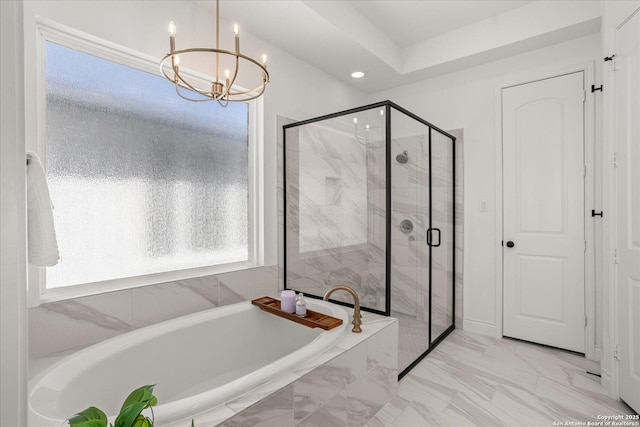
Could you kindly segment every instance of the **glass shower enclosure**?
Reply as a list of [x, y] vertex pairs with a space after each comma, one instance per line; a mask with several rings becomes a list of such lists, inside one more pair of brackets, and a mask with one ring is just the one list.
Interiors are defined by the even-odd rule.
[[[347, 284], [358, 293], [362, 310], [399, 318], [399, 368], [403, 376], [454, 329], [454, 215], [454, 179], [455, 137], [390, 101], [385, 101], [284, 126], [284, 287], [319, 299], [334, 285]], [[335, 292], [331, 301], [352, 306], [349, 294]]]

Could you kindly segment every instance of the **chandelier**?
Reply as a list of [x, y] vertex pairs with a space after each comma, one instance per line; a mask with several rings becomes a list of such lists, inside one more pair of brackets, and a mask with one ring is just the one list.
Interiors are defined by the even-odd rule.
[[[259, 97], [264, 93], [266, 85], [269, 81], [269, 75], [266, 67], [268, 58], [263, 54], [261, 63], [250, 57], [240, 53], [239, 30], [238, 25], [234, 24], [235, 46], [235, 51], [224, 50], [219, 48], [219, 0], [216, 0], [216, 43], [215, 48], [200, 48], [176, 49], [176, 26], [172, 20], [168, 25], [170, 48], [169, 53], [162, 58], [160, 64], [160, 70], [165, 78], [174, 84], [176, 92], [180, 97], [189, 101], [198, 102], [217, 101], [222, 107], [226, 107], [229, 102], [242, 102], [251, 100]], [[197, 76], [193, 73], [187, 73], [180, 69], [181, 57], [194, 56], [200, 54], [212, 56], [216, 60], [213, 64], [216, 77], [205, 76], [207, 77]], [[235, 89], [234, 85], [239, 74], [240, 64], [246, 65], [254, 73], [253, 79], [262, 83], [252, 89], [244, 90]], [[220, 71], [223, 59], [229, 67], [224, 70], [224, 78], [221, 78]]]

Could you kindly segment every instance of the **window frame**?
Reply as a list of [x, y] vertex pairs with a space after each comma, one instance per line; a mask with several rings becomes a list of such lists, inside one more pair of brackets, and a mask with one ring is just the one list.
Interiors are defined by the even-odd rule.
[[[28, 265], [28, 299], [29, 307], [34, 307], [44, 303], [59, 301], [175, 281], [253, 268], [264, 265], [264, 203], [261, 179], [264, 169], [263, 101], [261, 97], [247, 102], [248, 108], [248, 260], [244, 261], [135, 276], [55, 288], [46, 289], [46, 269]], [[36, 151], [46, 166], [45, 150], [46, 108], [46, 74], [45, 70], [46, 42], [51, 42], [128, 67], [161, 77], [159, 69], [159, 58], [138, 52], [44, 18], [38, 17], [36, 21], [36, 55], [37, 133], [36, 144], [27, 148]], [[183, 71], [197, 79], [206, 79], [204, 75], [187, 70]]]

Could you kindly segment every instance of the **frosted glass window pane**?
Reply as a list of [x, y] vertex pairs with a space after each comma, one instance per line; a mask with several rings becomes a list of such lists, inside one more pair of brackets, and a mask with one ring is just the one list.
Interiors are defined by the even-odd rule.
[[46, 43], [46, 164], [61, 257], [59, 265], [47, 269], [46, 287], [50, 288], [248, 260], [248, 104], [232, 103], [224, 109], [215, 102], [193, 103], [178, 98], [172, 85], [163, 78], [52, 43]]

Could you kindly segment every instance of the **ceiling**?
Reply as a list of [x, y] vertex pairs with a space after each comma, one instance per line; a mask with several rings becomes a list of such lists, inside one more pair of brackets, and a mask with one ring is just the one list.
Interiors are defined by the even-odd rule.
[[[590, 0], [324, 0], [222, 0], [220, 4], [221, 19], [240, 23], [243, 30], [280, 48], [366, 93], [371, 93], [509, 56], [599, 31], [603, 2]], [[365, 77], [357, 80], [350, 77], [351, 71], [365, 70]], [[196, 1], [206, 7], [214, 8], [214, 1]]]
[[408, 0], [392, 1], [352, 0], [347, 2], [352, 6], [374, 25], [387, 35], [395, 44], [402, 48], [456, 29], [469, 25], [522, 6], [532, 1], [530, 0], [488, 0], [484, 1], [474, 0], [434, 0], [424, 1]]

